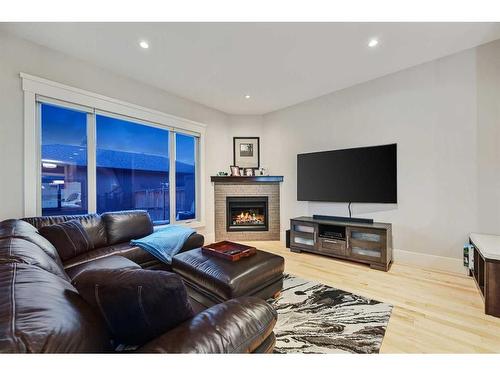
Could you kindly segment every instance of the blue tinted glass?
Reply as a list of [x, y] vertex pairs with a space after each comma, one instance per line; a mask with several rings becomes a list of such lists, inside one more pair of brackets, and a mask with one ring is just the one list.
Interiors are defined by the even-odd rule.
[[175, 149], [176, 153], [176, 167], [175, 171], [176, 187], [176, 220], [181, 220], [194, 219], [196, 216], [196, 209], [195, 205], [196, 199], [195, 163], [196, 155], [196, 138], [192, 136], [176, 133], [176, 145]]
[[169, 222], [169, 131], [100, 115], [96, 115], [96, 125], [97, 201], [97, 212], [137, 209], [143, 209], [148, 211], [154, 221]]
[[87, 212], [87, 114], [78, 111], [46, 104], [41, 104], [41, 168], [42, 174], [41, 197], [42, 215], [83, 214]]

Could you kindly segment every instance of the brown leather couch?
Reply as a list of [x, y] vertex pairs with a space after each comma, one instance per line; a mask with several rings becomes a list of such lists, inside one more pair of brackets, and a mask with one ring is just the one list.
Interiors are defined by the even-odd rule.
[[[127, 211], [104, 213], [100, 215], [96, 214], [65, 216], [30, 217], [21, 219], [38, 229], [42, 227], [72, 220], [79, 220], [93, 244], [93, 250], [63, 262], [64, 268], [70, 273], [72, 268], [77, 268], [84, 263], [113, 255], [120, 255], [133, 261], [145, 269], [163, 269], [170, 270], [169, 266], [161, 262], [150, 254], [139, 247], [130, 245], [130, 240], [143, 237], [151, 233], [153, 229], [153, 224], [147, 212], [141, 210]], [[203, 246], [205, 237], [195, 232], [188, 238], [180, 252], [182, 252]]]
[[[115, 351], [110, 342], [110, 334], [101, 315], [86, 302], [71, 283], [72, 278], [87, 269], [106, 268], [120, 269], [131, 264], [130, 259], [145, 268], [161, 268], [161, 264], [140, 249], [128, 246], [129, 236], [138, 233], [148, 226], [144, 213], [138, 212], [99, 214], [74, 217], [30, 218], [19, 220], [13, 219], [0, 222], [0, 353], [107, 353]], [[263, 353], [272, 351], [275, 339], [272, 330], [276, 322], [276, 311], [263, 300], [253, 297], [243, 297], [222, 303], [205, 310], [138, 348], [137, 352], [152, 353]], [[94, 249], [63, 264], [54, 246], [38, 233], [37, 227], [75, 218], [79, 218], [94, 244]], [[204, 240], [196, 235], [184, 247], [196, 246]]]

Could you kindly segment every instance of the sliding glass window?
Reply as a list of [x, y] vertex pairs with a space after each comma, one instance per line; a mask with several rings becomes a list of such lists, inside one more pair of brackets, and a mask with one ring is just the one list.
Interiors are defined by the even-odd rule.
[[148, 211], [153, 221], [158, 224], [198, 220], [199, 188], [198, 168], [200, 139], [199, 135], [157, 124], [97, 110], [93, 108], [79, 110], [79, 106], [57, 101], [40, 99], [38, 104], [41, 140], [40, 155], [41, 170], [40, 183], [40, 210], [42, 215], [80, 214], [139, 209]]
[[42, 215], [66, 215], [87, 213], [88, 208], [87, 179], [87, 113], [72, 109], [41, 103], [40, 108], [41, 134], [41, 207]]
[[137, 209], [147, 210], [154, 221], [161, 222], [169, 222], [170, 218], [169, 179], [169, 131], [152, 126], [148, 126], [107, 116], [97, 115], [96, 122], [97, 212]]

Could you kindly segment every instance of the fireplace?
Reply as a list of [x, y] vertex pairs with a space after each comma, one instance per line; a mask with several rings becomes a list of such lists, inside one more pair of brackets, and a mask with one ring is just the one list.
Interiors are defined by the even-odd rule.
[[226, 217], [226, 228], [228, 232], [259, 231], [268, 231], [268, 196], [260, 197], [253, 196], [243, 197], [232, 197], [228, 196], [226, 199], [227, 212]]
[[[227, 177], [212, 176], [212, 181], [214, 184], [214, 208], [215, 242], [226, 240], [231, 241], [274, 241], [280, 239], [280, 183], [284, 179], [280, 176]], [[264, 214], [264, 226], [261, 221], [256, 215], [257, 222], [253, 222], [243, 228], [240, 220], [234, 220], [235, 224], [231, 219], [231, 207], [234, 200], [238, 201], [240, 212], [236, 213], [241, 216], [241, 209], [249, 208], [247, 204], [257, 205], [257, 213]], [[257, 204], [259, 200], [261, 204]]]

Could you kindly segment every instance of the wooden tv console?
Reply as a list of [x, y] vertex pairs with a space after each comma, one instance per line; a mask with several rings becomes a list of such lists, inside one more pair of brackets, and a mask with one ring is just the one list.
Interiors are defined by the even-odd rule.
[[500, 317], [500, 236], [484, 234], [472, 233], [469, 238], [470, 243], [473, 247], [473, 262], [472, 267], [469, 271], [469, 275], [473, 277], [484, 301], [485, 307], [485, 314]]
[[388, 223], [357, 223], [314, 219], [310, 217], [298, 217], [291, 220], [290, 233], [290, 250], [299, 253], [303, 251], [348, 260], [369, 264], [371, 268], [387, 271], [392, 261], [392, 225]]

